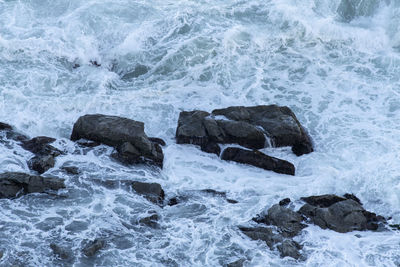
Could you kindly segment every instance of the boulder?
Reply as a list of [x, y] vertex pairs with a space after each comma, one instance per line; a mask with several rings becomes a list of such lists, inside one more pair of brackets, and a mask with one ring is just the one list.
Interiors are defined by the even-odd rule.
[[203, 122], [206, 117], [210, 115], [208, 112], [201, 111], [195, 110], [197, 111], [186, 112], [188, 111], [182, 111], [179, 116], [177, 129], [176, 132], [176, 140], [178, 144], [192, 144], [201, 146], [201, 145], [209, 142], [209, 138], [207, 133]]
[[306, 198], [301, 198], [307, 203], [300, 208], [299, 212], [307, 218], [314, 224], [319, 226], [324, 229], [329, 229], [343, 233], [358, 230], [358, 231], [371, 230], [377, 230], [380, 224], [385, 223], [385, 219], [381, 216], [378, 216], [374, 213], [365, 210], [361, 205], [361, 203], [358, 198], [351, 194], [345, 194], [349, 198], [330, 195], [313, 196]]
[[21, 143], [21, 147], [37, 155], [51, 155], [54, 157], [61, 155], [62, 153], [61, 151], [50, 145], [53, 142], [57, 140], [55, 139], [50, 137], [42, 136], [38, 136], [40, 137], [36, 137], [29, 140], [23, 141]]
[[300, 231], [307, 226], [302, 223], [303, 219], [302, 216], [298, 213], [288, 208], [286, 208], [278, 204], [274, 204], [268, 211], [268, 215], [264, 218], [265, 223], [277, 226], [278, 229], [281, 234], [286, 237], [293, 237], [297, 235]]
[[238, 121], [242, 121], [261, 128], [266, 135], [270, 138], [274, 146], [278, 147], [287, 146], [291, 146], [297, 156], [308, 153], [313, 151], [312, 141], [294, 114], [289, 108], [284, 106], [282, 107], [275, 105], [262, 105], [260, 106], [247, 107], [239, 106], [229, 107], [212, 111], [212, 115], [217, 116], [223, 116], [231, 120]]
[[221, 159], [231, 161], [235, 161], [235, 162], [247, 164], [267, 170], [271, 170], [275, 172], [284, 174], [293, 175], [295, 174], [295, 168], [293, 164], [287, 161], [283, 160], [273, 157], [271, 157], [259, 151], [252, 151], [239, 148], [235, 147], [229, 147], [224, 150], [221, 156]]
[[163, 204], [165, 195], [163, 190], [160, 184], [156, 183], [146, 183], [134, 181], [131, 184], [132, 189], [137, 193], [143, 196], [148, 200], [156, 204], [161, 205]]
[[95, 239], [87, 244], [83, 247], [82, 251], [85, 256], [90, 257], [94, 256], [98, 251], [105, 247], [106, 243], [104, 240], [100, 239]]
[[48, 177], [36, 176], [23, 173], [15, 172], [9, 172], [0, 174], [0, 198], [11, 198], [30, 193], [41, 193], [45, 192], [49, 190], [56, 190], [60, 189], [65, 188], [64, 181], [63, 179]]
[[111, 116], [99, 114], [81, 116], [74, 125], [71, 136], [71, 140], [75, 141], [81, 139], [86, 139], [112, 146], [116, 148], [119, 154], [114, 157], [126, 163], [132, 164], [141, 163], [150, 163], [162, 167], [163, 157], [163, 153], [161, 147], [156, 143], [151, 141], [144, 132], [144, 123], [125, 118], [115, 116]]
[[296, 242], [292, 240], [286, 239], [288, 240], [285, 240], [280, 244], [277, 245], [277, 248], [280, 253], [281, 257], [291, 257], [295, 259], [300, 259], [301, 257], [300, 251], [298, 251], [302, 249], [302, 246]]
[[28, 165], [31, 170], [34, 170], [41, 174], [45, 172], [49, 169], [55, 166], [55, 159], [53, 156], [49, 155], [38, 155], [40, 156], [35, 156], [28, 161]]

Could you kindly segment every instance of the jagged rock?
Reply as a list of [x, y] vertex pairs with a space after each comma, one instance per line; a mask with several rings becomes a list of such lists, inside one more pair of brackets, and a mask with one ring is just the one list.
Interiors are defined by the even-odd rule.
[[158, 224], [159, 217], [157, 213], [151, 215], [140, 219], [139, 222], [141, 224], [143, 224], [153, 228], [158, 228], [159, 225]]
[[29, 140], [21, 142], [21, 147], [37, 155], [51, 155], [54, 157], [58, 156], [62, 154], [62, 152], [49, 144], [57, 140], [56, 139], [49, 137], [43, 136], [39, 136]]
[[279, 203], [280, 206], [286, 206], [291, 202], [290, 198], [284, 198], [286, 199], [282, 199]]
[[70, 174], [77, 175], [80, 173], [79, 168], [72, 166], [65, 166], [61, 167], [61, 169]]
[[310, 219], [310, 221], [324, 229], [329, 229], [343, 233], [356, 230], [360, 231], [369, 230], [377, 230], [380, 223], [385, 223], [385, 219], [381, 216], [378, 216], [374, 213], [365, 210], [361, 205], [359, 199], [353, 195], [347, 194], [348, 199], [332, 195], [313, 196], [306, 198], [301, 198], [307, 203], [300, 208], [299, 213]]
[[65, 188], [64, 181], [63, 179], [48, 177], [35, 176], [23, 173], [15, 172], [8, 172], [0, 174], [0, 198], [11, 198], [30, 193], [42, 193], [48, 190], [56, 190], [60, 189]]
[[176, 140], [178, 144], [193, 144], [201, 146], [202, 144], [206, 144], [209, 140], [208, 135], [204, 126], [203, 122], [206, 117], [210, 115], [208, 112], [200, 111], [193, 111], [189, 112], [185, 111], [182, 111], [179, 116], [177, 129], [176, 134]]
[[212, 153], [217, 155], [218, 156], [219, 156], [221, 152], [221, 148], [220, 147], [217, 143], [213, 142], [206, 142], [208, 143], [203, 143], [200, 147], [202, 151], [209, 153]]
[[5, 123], [0, 122], [0, 130], [11, 130], [14, 128], [10, 125]]
[[283, 241], [283, 238], [279, 234], [275, 234], [271, 228], [267, 227], [239, 227], [239, 228], [243, 233], [249, 237], [254, 240], [261, 240], [267, 243], [268, 246], [272, 249], [274, 246], [276, 244]]
[[160, 205], [162, 205], [164, 200], [165, 195], [163, 190], [160, 184], [156, 183], [146, 183], [134, 181], [131, 184], [132, 189], [137, 193], [144, 196], [145, 198], [154, 203]]
[[159, 144], [161, 146], [166, 146], [166, 144], [164, 140], [160, 138], [154, 137], [149, 137], [149, 140], [154, 143]]
[[201, 190], [192, 190], [185, 192], [180, 192], [182, 193], [178, 196], [173, 197], [168, 200], [168, 204], [166, 205], [172, 206], [176, 205], [182, 202], [188, 201], [190, 198], [194, 198], [199, 196], [199, 192], [201, 196], [207, 195], [205, 196], [220, 197], [224, 199], [229, 203], [234, 204], [239, 203], [236, 200], [227, 198], [227, 196], [226, 192], [217, 191], [213, 189], [203, 189]]
[[[271, 138], [273, 145], [277, 147], [286, 146], [297, 146], [296, 151], [300, 152], [298, 155], [309, 153], [313, 151], [311, 139], [310, 138], [294, 114], [289, 108], [284, 106], [282, 107], [276, 105], [260, 106], [247, 107], [239, 106], [230, 107], [223, 109], [219, 109], [212, 111], [212, 114], [216, 116], [224, 116], [230, 120], [247, 122], [262, 129], [265, 134]], [[302, 149], [298, 149], [298, 147], [302, 147]]]
[[221, 159], [226, 160], [252, 165], [266, 170], [271, 170], [275, 172], [284, 174], [293, 175], [295, 174], [295, 169], [294, 165], [287, 161], [282, 160], [277, 158], [271, 157], [259, 151], [251, 151], [235, 147], [229, 147], [224, 150], [221, 156]]
[[70, 249], [63, 247], [56, 245], [58, 244], [52, 243], [51, 242], [50, 247], [55, 255], [56, 255], [60, 258], [64, 260], [71, 259], [72, 257], [72, 251]]
[[49, 155], [38, 155], [40, 156], [35, 156], [28, 161], [28, 165], [31, 170], [34, 170], [41, 174], [45, 172], [49, 169], [55, 166], [55, 159], [53, 156]]
[[277, 248], [280, 253], [281, 257], [291, 257], [295, 259], [300, 259], [301, 255], [299, 251], [300, 250], [302, 249], [302, 246], [296, 242], [292, 240], [286, 239], [288, 240], [284, 240], [281, 244], [277, 245]]
[[20, 141], [25, 141], [29, 138], [28, 137], [15, 131], [13, 127], [11, 125], [4, 123], [0, 122], [0, 131], [4, 132], [6, 137], [6, 138], [17, 141], [22, 142]]
[[82, 250], [83, 254], [88, 257], [92, 257], [93, 256], [100, 250], [105, 247], [106, 243], [104, 240], [100, 239], [96, 239], [93, 241], [88, 243]]
[[95, 114], [93, 115], [85, 115], [79, 118], [74, 125], [71, 136], [71, 140], [75, 141], [81, 139], [86, 139], [102, 143], [117, 148], [118, 155], [114, 157], [121, 160], [125, 163], [152, 163], [162, 168], [163, 156], [161, 147], [157, 144], [151, 141], [144, 132], [144, 123], [125, 118], [114, 116], [110, 116], [99, 114]]

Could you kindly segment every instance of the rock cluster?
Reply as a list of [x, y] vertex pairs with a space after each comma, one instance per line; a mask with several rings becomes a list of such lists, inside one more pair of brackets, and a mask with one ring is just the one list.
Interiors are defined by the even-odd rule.
[[180, 113], [176, 133], [176, 140], [178, 144], [192, 144], [200, 146], [201, 150], [210, 153], [214, 153], [219, 156], [221, 152], [218, 144], [238, 144], [250, 150], [228, 147], [222, 154], [222, 159], [235, 161], [241, 163], [246, 163], [254, 166], [281, 173], [294, 175], [294, 167], [291, 163], [275, 158], [269, 156], [257, 150], [267, 147], [271, 144], [275, 147], [291, 146], [293, 152], [298, 156], [309, 153], [313, 151], [312, 141], [292, 111], [287, 107], [282, 107], [274, 105], [267, 106], [256, 106], [250, 107], [236, 106], [223, 109], [216, 109], [210, 113], [198, 110], [192, 111], [184, 111]]

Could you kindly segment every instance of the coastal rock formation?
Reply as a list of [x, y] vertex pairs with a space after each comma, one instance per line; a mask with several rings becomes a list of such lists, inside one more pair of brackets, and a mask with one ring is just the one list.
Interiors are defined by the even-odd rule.
[[60, 189], [65, 188], [64, 181], [63, 179], [48, 177], [36, 176], [23, 173], [15, 172], [8, 172], [0, 174], [0, 198], [10, 198], [19, 196], [24, 195], [30, 193], [42, 193], [49, 190], [56, 190]]
[[144, 163], [149, 163], [161, 167], [163, 163], [163, 154], [161, 146], [156, 142], [152, 142], [147, 136], [144, 131], [144, 123], [121, 117], [98, 114], [81, 116], [74, 125], [71, 136], [71, 140], [75, 141], [81, 139], [87, 139], [93, 141], [102, 143], [116, 148], [118, 153], [113, 157], [125, 163], [129, 164]]

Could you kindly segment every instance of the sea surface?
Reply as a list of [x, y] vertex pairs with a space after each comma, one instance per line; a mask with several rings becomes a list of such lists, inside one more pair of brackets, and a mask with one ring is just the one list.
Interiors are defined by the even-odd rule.
[[[0, 121], [11, 124], [19, 131], [31, 137], [42, 135], [57, 138], [54, 146], [69, 153], [56, 158], [56, 166], [44, 174], [66, 179], [67, 188], [56, 195], [34, 194], [11, 200], [0, 199], [0, 249], [3, 253], [0, 266], [221, 266], [239, 259], [246, 259], [245, 266], [400, 266], [400, 231], [338, 233], [310, 225], [295, 240], [302, 244], [305, 262], [282, 257], [261, 241], [252, 241], [238, 230], [237, 225], [246, 225], [251, 218], [286, 197], [296, 200], [304, 196], [329, 193], [336, 194], [352, 193], [361, 199], [366, 209], [389, 218], [392, 224], [400, 224], [400, 0], [180, 0], [0, 0]], [[205, 111], [235, 105], [264, 105], [269, 104], [285, 105], [291, 108], [313, 139], [315, 152], [297, 158], [289, 148], [265, 148], [263, 152], [294, 162], [297, 176], [283, 175], [249, 166], [222, 161], [215, 155], [202, 152], [195, 146], [176, 144], [174, 137], [179, 113], [184, 110], [200, 109]], [[146, 134], [166, 140], [164, 168], [160, 170], [143, 166], [126, 167], [110, 159], [112, 148], [103, 145], [93, 149], [82, 149], [69, 140], [73, 125], [80, 115], [94, 113], [117, 115], [144, 122]], [[159, 208], [140, 196], [122, 189], [108, 189], [93, 181], [98, 180], [133, 180], [161, 183], [168, 198], [182, 193], [190, 196], [187, 201], [175, 206]], [[30, 172], [26, 162], [33, 154], [3, 136], [0, 148], [0, 171]], [[83, 243], [98, 237], [105, 238], [108, 246], [91, 259], [80, 253]], [[70, 262], [59, 260], [48, 246], [53, 242], [71, 249], [74, 256]], [[137, 225], [137, 221], [155, 210], [160, 216], [158, 229]], [[199, 193], [200, 188], [227, 192], [229, 198], [237, 200], [239, 204], [230, 204], [222, 198]], [[76, 166], [82, 172], [78, 175], [70, 175], [61, 170], [61, 166]]]

